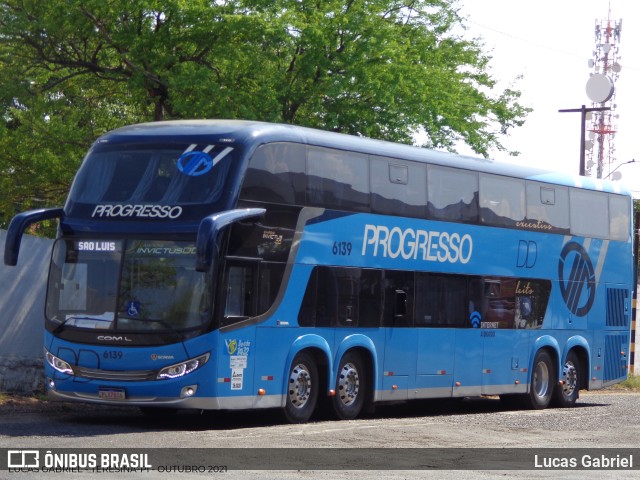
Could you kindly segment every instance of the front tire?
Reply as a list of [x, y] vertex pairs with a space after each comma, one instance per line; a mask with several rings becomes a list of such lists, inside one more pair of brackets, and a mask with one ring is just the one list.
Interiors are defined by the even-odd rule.
[[303, 352], [296, 355], [292, 363], [289, 373], [285, 406], [284, 413], [286, 420], [291, 423], [304, 423], [308, 421], [313, 414], [317, 401], [319, 385], [319, 378], [316, 364], [312, 356], [307, 353]]
[[570, 351], [565, 361], [562, 372], [562, 384], [557, 385], [554, 392], [553, 403], [558, 406], [564, 408], [569, 408], [574, 406], [579, 396], [580, 384], [580, 366], [579, 359], [574, 351]]
[[366, 378], [364, 364], [361, 358], [358, 354], [349, 352], [342, 357], [336, 380], [335, 396], [332, 397], [333, 410], [337, 417], [342, 420], [348, 420], [356, 418], [361, 412], [364, 404], [367, 388]]
[[551, 401], [556, 381], [556, 376], [554, 363], [549, 353], [545, 350], [541, 350], [536, 353], [534, 360], [529, 394], [527, 398], [528, 402], [527, 406], [533, 409], [543, 409], [547, 407]]

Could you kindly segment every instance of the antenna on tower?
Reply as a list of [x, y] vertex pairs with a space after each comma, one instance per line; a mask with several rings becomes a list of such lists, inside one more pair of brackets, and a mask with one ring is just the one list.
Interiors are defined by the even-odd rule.
[[615, 98], [615, 85], [619, 77], [621, 69], [619, 51], [622, 24], [622, 20], [612, 20], [610, 4], [607, 20], [595, 20], [595, 48], [592, 58], [588, 60], [588, 67], [592, 71], [586, 85], [586, 92], [594, 107], [610, 107], [599, 111], [594, 111], [588, 121], [589, 140], [585, 145], [587, 159], [586, 166], [586, 175], [593, 176], [595, 166], [595, 178], [606, 178], [612, 173], [612, 166], [615, 162], [615, 149], [614, 140], [617, 127], [617, 117]]

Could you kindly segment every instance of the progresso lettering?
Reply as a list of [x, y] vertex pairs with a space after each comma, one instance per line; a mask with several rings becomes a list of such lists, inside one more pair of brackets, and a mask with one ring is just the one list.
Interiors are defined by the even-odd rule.
[[96, 205], [91, 217], [128, 217], [151, 218], [162, 218], [177, 219], [182, 213], [182, 207], [178, 206], [162, 205]]
[[404, 230], [398, 227], [389, 228], [385, 226], [365, 224], [362, 252], [363, 256], [369, 255], [393, 258], [401, 257], [406, 260], [418, 260], [445, 263], [468, 263], [471, 258], [473, 249], [473, 238], [468, 234], [461, 235], [457, 233], [424, 230], [408, 228]]

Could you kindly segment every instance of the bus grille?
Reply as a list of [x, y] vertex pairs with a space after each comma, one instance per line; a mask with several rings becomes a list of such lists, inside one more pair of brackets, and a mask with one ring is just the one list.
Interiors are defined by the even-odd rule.
[[629, 324], [629, 315], [626, 309], [627, 301], [629, 292], [627, 289], [613, 288], [607, 288], [607, 305], [606, 326], [611, 327], [627, 327]]
[[90, 379], [110, 381], [144, 381], [155, 380], [157, 376], [157, 371], [152, 370], [130, 371], [116, 371], [93, 369], [75, 366], [74, 369], [75, 376]]

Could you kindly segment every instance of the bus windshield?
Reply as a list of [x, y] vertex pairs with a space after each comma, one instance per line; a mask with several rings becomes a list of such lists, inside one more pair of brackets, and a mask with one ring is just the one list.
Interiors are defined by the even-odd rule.
[[166, 143], [96, 144], [86, 157], [73, 184], [67, 206], [67, 215], [100, 219], [127, 220], [185, 219], [180, 206], [207, 206], [207, 214], [211, 212], [211, 207], [224, 200], [225, 186], [239, 152], [237, 147], [217, 144], [200, 144], [183, 140], [176, 143]]
[[195, 271], [195, 246], [190, 242], [138, 240], [117, 241], [111, 240], [76, 240], [62, 239], [57, 241], [54, 248], [51, 274], [49, 280], [46, 311], [47, 319], [61, 326], [70, 326], [88, 329], [106, 329], [120, 331], [172, 331], [195, 328], [204, 326], [210, 318], [210, 308], [205, 281], [205, 274]]

